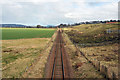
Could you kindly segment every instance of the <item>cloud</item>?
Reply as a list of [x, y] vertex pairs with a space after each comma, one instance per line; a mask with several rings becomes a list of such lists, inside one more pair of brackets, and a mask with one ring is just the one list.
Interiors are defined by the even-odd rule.
[[80, 21], [85, 21], [89, 20], [87, 21], [92, 20], [100, 20], [113, 19], [117, 19], [118, 17], [118, 7], [117, 3], [113, 3], [107, 2], [109, 3], [102, 3], [104, 2], [98, 4], [102, 4], [102, 6], [97, 4], [96, 5], [96, 6], [87, 5], [91, 3], [86, 3], [82, 4], [82, 7], [80, 3], [78, 3], [79, 7], [75, 9], [74, 10], [74, 11], [69, 12], [65, 14], [65, 17], [68, 18], [72, 19], [76, 19]]
[[18, 2], [31, 2], [37, 4], [37, 3], [41, 3], [52, 2], [56, 2], [60, 0], [1, 0], [0, 3], [1, 4], [10, 4]]
[[97, 20], [118, 19], [118, 5], [117, 0], [94, 0], [91, 2], [87, 0], [79, 0], [81, 1], [75, 0], [71, 0], [67, 1], [63, 0], [28, 0], [25, 1], [21, 0], [5, 0], [3, 1], [2, 2], [2, 22], [5, 23], [20, 23], [30, 25], [35, 25], [39, 24], [43, 25], [47, 25], [51, 24], [52, 25], [56, 25], [62, 23], [72, 23], [84, 21]]

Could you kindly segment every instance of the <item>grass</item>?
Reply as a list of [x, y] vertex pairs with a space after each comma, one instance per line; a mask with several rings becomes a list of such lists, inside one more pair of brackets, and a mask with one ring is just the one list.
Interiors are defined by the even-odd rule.
[[23, 54], [17, 54], [15, 55], [11, 53], [8, 55], [5, 54], [3, 60], [1, 61], [5, 64], [10, 64], [8, 63], [13, 62], [17, 59], [23, 57]]
[[85, 78], [85, 79], [89, 78], [87, 79], [92, 78], [102, 78], [104, 77], [97, 72], [99, 71], [95, 71], [97, 70], [90, 64], [88, 62], [85, 58], [86, 57], [83, 57], [80, 53], [76, 54], [77, 52], [75, 47], [73, 43], [72, 45], [72, 42], [71, 42], [66, 34], [63, 34], [65, 43], [66, 48], [65, 46], [65, 49], [66, 51], [69, 56], [71, 63], [74, 73], [74, 77], [77, 78]]
[[52, 37], [52, 36], [56, 30], [57, 29], [43, 29], [29, 28], [4, 28], [0, 29], [1, 31], [2, 29], [2, 40], [6, 40], [15, 39], [20, 39], [33, 38], [48, 38]]
[[[118, 38], [119, 33], [120, 29], [119, 31], [120, 26], [113, 24], [82, 24], [84, 25], [75, 26], [71, 28], [64, 28], [64, 31], [68, 36], [71, 41], [79, 46], [80, 52], [81, 50], [84, 54], [89, 60], [94, 62], [95, 61], [99, 61], [101, 65], [104, 65], [112, 69], [113, 69], [113, 70], [117, 75], [118, 73], [118, 48], [119, 36]], [[112, 31], [113, 32], [108, 32], [108, 30]], [[82, 71], [83, 68], [82, 67], [80, 71]], [[74, 52], [72, 55], [75, 54]]]
[[14, 77], [16, 78], [20, 78], [24, 71], [25, 71], [26, 67], [30, 65], [33, 61], [39, 57], [42, 57], [44, 54], [42, 52], [44, 49], [46, 45], [50, 39], [51, 38], [34, 38], [36, 39], [32, 38], [34, 39], [25, 39], [9, 40], [2, 40], [2, 66], [3, 70], [2, 75], [3, 78], [10, 78]]
[[[75, 26], [72, 28], [66, 28], [64, 29], [66, 33], [67, 33], [69, 37], [74, 43], [82, 44], [86, 44], [101, 43], [112, 42], [114, 43], [119, 41], [118, 34], [118, 30], [119, 26], [118, 25], [106, 24], [82, 24], [84, 25]], [[110, 33], [109, 32], [108, 34], [108, 30], [114, 31]]]
[[102, 62], [102, 63], [106, 63], [108, 67], [109, 65], [109, 67], [112, 66], [116, 67], [118, 63], [118, 44], [109, 44], [111, 45], [100, 46], [96, 46], [90, 47], [80, 48], [80, 49], [86, 56], [87, 57], [91, 60], [103, 61]]
[[82, 51], [89, 60], [94, 61], [99, 61], [101, 65], [104, 65], [112, 69], [113, 69], [114, 72], [118, 74], [118, 45], [116, 42], [115, 44], [111, 44], [102, 46], [95, 46], [89, 47], [79, 48], [81, 52]]

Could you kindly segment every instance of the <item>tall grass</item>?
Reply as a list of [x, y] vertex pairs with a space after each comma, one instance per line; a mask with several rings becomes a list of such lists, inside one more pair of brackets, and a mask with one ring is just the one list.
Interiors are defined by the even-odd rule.
[[[100, 43], [113, 42], [113, 43], [118, 42], [119, 38], [118, 37], [119, 32], [118, 34], [118, 25], [106, 24], [85, 24], [83, 25], [75, 26], [71, 29], [69, 31], [69, 29], [65, 31], [73, 42], [75, 43], [84, 44]], [[112, 31], [114, 32], [108, 33], [107, 31], [109, 29]]]

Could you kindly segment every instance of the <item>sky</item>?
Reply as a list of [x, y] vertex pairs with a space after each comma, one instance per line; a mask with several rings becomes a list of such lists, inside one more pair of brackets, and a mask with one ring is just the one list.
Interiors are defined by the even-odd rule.
[[82, 22], [89, 21], [101, 20], [105, 20], [118, 19], [118, 4], [119, 0], [83, 0], [1, 0], [0, 3], [0, 23], [7, 24], [17, 24], [34, 25], [54, 25], [58, 25], [62, 23], [70, 24]]

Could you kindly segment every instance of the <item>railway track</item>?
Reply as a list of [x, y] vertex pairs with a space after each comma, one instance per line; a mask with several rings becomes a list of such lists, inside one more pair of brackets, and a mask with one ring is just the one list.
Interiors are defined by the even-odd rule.
[[52, 74], [52, 78], [64, 78], [64, 68], [63, 61], [62, 48], [62, 44], [61, 46], [62, 42], [60, 31], [58, 31], [58, 34], [56, 42], [57, 42], [56, 47], [55, 55], [54, 60], [53, 69]]
[[65, 51], [64, 44], [64, 43], [61, 30], [58, 30], [57, 35], [52, 48], [51, 51], [50, 55], [49, 55], [47, 64], [46, 65], [45, 74], [45, 78], [51, 78], [53, 80], [57, 78], [64, 80], [66, 78], [71, 78], [72, 77], [72, 73], [71, 68], [68, 57]]

